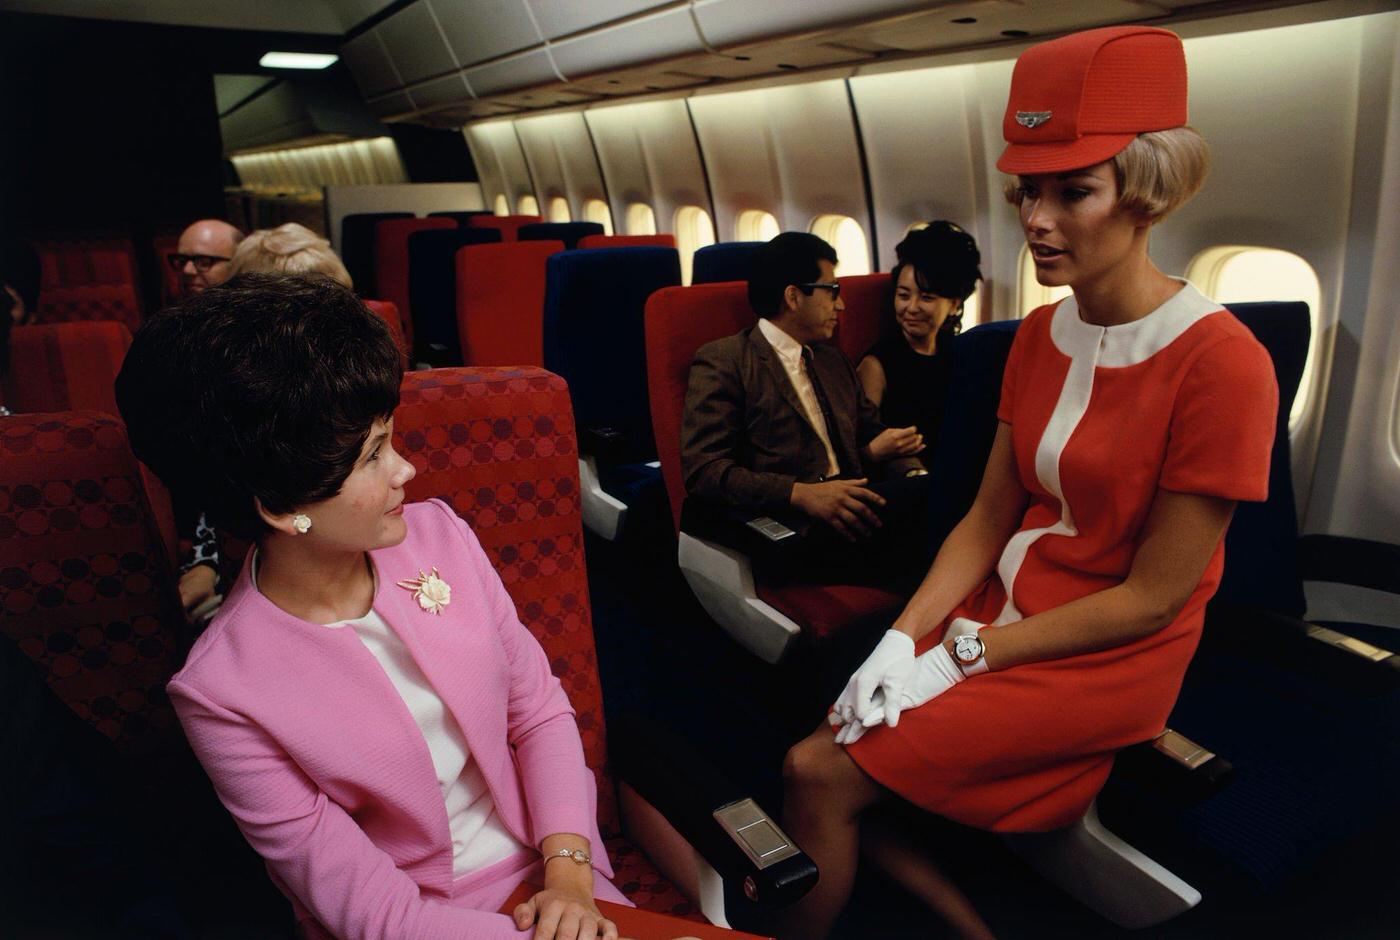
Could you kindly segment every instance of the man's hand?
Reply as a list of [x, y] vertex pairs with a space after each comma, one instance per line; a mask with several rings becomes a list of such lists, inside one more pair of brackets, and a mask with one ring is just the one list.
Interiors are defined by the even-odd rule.
[[791, 505], [811, 517], [826, 523], [848, 540], [854, 542], [868, 538], [872, 531], [883, 524], [874, 509], [885, 506], [885, 499], [866, 487], [867, 478], [852, 480], [836, 480], [812, 484], [794, 483], [790, 498]]
[[216, 580], [216, 573], [210, 565], [200, 564], [191, 568], [180, 577], [178, 587], [182, 607], [188, 616], [214, 595]]
[[866, 448], [869, 458], [874, 462], [881, 462], [898, 457], [914, 456], [923, 451], [926, 446], [915, 425], [903, 428], [888, 428], [870, 441]]

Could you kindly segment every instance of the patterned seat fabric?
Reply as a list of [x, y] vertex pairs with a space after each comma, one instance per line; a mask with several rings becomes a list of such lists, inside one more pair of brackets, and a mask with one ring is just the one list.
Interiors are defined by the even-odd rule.
[[117, 417], [114, 383], [132, 336], [122, 324], [113, 322], [74, 322], [17, 327], [12, 330], [9, 368], [4, 378], [4, 401], [12, 411], [30, 413], [70, 410], [97, 410]]
[[135, 250], [128, 238], [88, 239], [42, 242], [37, 245], [42, 271], [42, 285], [37, 317], [39, 323], [52, 323], [85, 320], [116, 320], [134, 332], [141, 322], [141, 302], [136, 286]]
[[576, 711], [587, 763], [597, 778], [600, 828], [617, 871], [617, 886], [642, 908], [673, 913], [693, 913], [683, 897], [651, 868], [645, 857], [621, 838], [615, 790], [607, 764], [606, 732], [592, 626], [578, 495], [577, 444], [568, 389], [562, 379], [538, 368], [486, 368], [433, 369], [404, 375], [401, 404], [396, 414], [395, 445], [419, 472], [407, 487], [409, 499], [443, 498], [472, 527], [516, 605], [519, 616], [543, 646]]
[[92, 411], [6, 417], [0, 424], [0, 618], [5, 634], [42, 667], [51, 687], [72, 709], [129, 753], [145, 754], [166, 749], [178, 740], [178, 728], [163, 688], [179, 664], [175, 624], [180, 622], [172, 572], [120, 421]]
[[113, 320], [123, 325], [133, 333], [141, 323], [140, 305], [134, 285], [128, 284], [88, 284], [86, 285], [43, 287], [37, 317], [39, 323], [60, 323], [95, 320]]

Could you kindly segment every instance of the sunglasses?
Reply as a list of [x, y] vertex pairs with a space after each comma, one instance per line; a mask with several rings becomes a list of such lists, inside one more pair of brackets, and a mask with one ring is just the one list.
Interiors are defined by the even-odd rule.
[[177, 272], [183, 271], [186, 264], [192, 264], [198, 273], [206, 273], [217, 263], [231, 261], [229, 257], [205, 255], [201, 254], [188, 254], [172, 253], [167, 256], [168, 262], [173, 270]]
[[806, 296], [811, 296], [814, 289], [820, 288], [830, 291], [833, 300], [837, 299], [840, 295], [841, 287], [840, 283], [807, 283], [803, 284], [792, 285], [799, 288]]

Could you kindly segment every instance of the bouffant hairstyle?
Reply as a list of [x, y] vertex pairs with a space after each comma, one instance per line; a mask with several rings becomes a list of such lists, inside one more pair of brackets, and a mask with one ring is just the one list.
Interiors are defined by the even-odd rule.
[[[1190, 126], [1142, 133], [1112, 158], [1119, 193], [1118, 204], [1125, 210], [1158, 222], [1189, 201], [1202, 187], [1209, 173], [1209, 149], [1203, 137]], [[1021, 201], [1021, 193], [1015, 177], [1008, 179], [1004, 191], [1008, 201], [1018, 206]]]
[[350, 290], [326, 277], [246, 274], [192, 297], [149, 320], [137, 333], [117, 380], [117, 399], [135, 453], [167, 486], [177, 500], [204, 510], [215, 526], [245, 539], [255, 539], [268, 530], [256, 511], [255, 498], [271, 513], [282, 514], [336, 494], [354, 467], [375, 419], [388, 418], [398, 404], [401, 373], [399, 350], [387, 327]]
[[945, 220], [936, 220], [919, 229], [911, 230], [896, 247], [897, 264], [892, 268], [891, 279], [896, 285], [905, 266], [913, 267], [916, 284], [921, 290], [960, 302], [959, 309], [947, 318], [942, 329], [957, 332], [961, 327], [962, 312], [961, 305], [974, 291], [980, 278], [980, 253], [973, 237], [956, 224]]
[[298, 223], [289, 222], [275, 228], [254, 231], [240, 242], [233, 256], [230, 267], [233, 276], [245, 273], [320, 274], [331, 278], [347, 287], [353, 287], [352, 279], [342, 262], [331, 248], [329, 242]]
[[783, 297], [787, 286], [814, 283], [821, 275], [820, 261], [825, 260], [835, 265], [838, 261], [836, 250], [824, 240], [813, 234], [801, 232], [786, 232], [778, 235], [759, 248], [753, 255], [748, 281], [747, 292], [751, 307], [760, 318], [773, 318], [782, 308]]

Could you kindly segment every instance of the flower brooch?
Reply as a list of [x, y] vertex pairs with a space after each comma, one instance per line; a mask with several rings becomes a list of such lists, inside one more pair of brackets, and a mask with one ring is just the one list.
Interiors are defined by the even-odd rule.
[[451, 602], [451, 587], [439, 577], [437, 568], [433, 567], [428, 575], [420, 570], [417, 578], [400, 580], [396, 585], [413, 592], [414, 598], [422, 609], [436, 615], [441, 613], [443, 608]]

